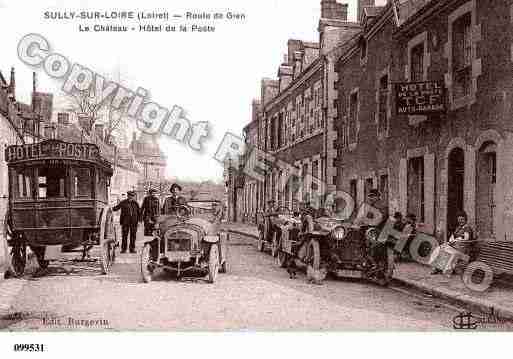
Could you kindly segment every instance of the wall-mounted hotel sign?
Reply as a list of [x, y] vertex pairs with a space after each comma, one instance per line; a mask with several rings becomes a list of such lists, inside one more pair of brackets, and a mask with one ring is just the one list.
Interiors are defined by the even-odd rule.
[[396, 110], [398, 115], [424, 115], [445, 113], [445, 91], [443, 81], [429, 81], [425, 82], [395, 83]]

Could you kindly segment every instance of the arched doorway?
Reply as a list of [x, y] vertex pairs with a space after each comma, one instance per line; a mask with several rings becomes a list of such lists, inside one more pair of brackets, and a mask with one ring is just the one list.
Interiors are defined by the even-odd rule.
[[449, 153], [448, 162], [448, 181], [447, 204], [447, 234], [449, 235], [457, 228], [457, 212], [464, 210], [464, 189], [465, 175], [464, 171], [465, 165], [465, 156], [463, 148], [456, 147]]
[[476, 171], [476, 230], [480, 238], [495, 238], [494, 220], [496, 213], [496, 183], [497, 161], [497, 146], [495, 142], [490, 141], [484, 143], [479, 149], [478, 153]]

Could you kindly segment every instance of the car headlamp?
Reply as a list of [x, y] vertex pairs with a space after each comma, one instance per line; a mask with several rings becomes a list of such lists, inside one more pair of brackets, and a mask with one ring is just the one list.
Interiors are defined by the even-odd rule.
[[336, 240], [342, 240], [345, 236], [346, 232], [344, 227], [340, 226], [338, 226], [334, 228], [331, 233], [331, 237]]

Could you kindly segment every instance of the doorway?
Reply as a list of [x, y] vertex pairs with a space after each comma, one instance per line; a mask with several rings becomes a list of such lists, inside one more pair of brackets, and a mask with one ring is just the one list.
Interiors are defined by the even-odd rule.
[[465, 163], [465, 157], [463, 149], [459, 148], [455, 148], [450, 152], [448, 160], [448, 181], [447, 204], [447, 234], [448, 236], [453, 233], [457, 226], [457, 214], [464, 209], [464, 183], [465, 175], [464, 171]]

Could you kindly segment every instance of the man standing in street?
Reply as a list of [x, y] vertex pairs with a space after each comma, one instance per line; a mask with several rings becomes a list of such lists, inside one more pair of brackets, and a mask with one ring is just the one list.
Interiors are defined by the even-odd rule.
[[127, 194], [127, 199], [121, 201], [118, 205], [113, 208], [113, 211], [117, 211], [121, 209], [120, 222], [122, 229], [122, 244], [121, 253], [126, 253], [127, 249], [127, 239], [130, 234], [130, 246], [129, 244], [130, 253], [136, 253], [135, 246], [140, 210], [139, 206], [136, 200], [136, 193], [130, 190]]
[[151, 236], [155, 227], [160, 210], [160, 205], [159, 200], [156, 195], [157, 190], [153, 188], [149, 190], [149, 195], [144, 198], [141, 208], [141, 217], [143, 221], [144, 225], [144, 236]]

